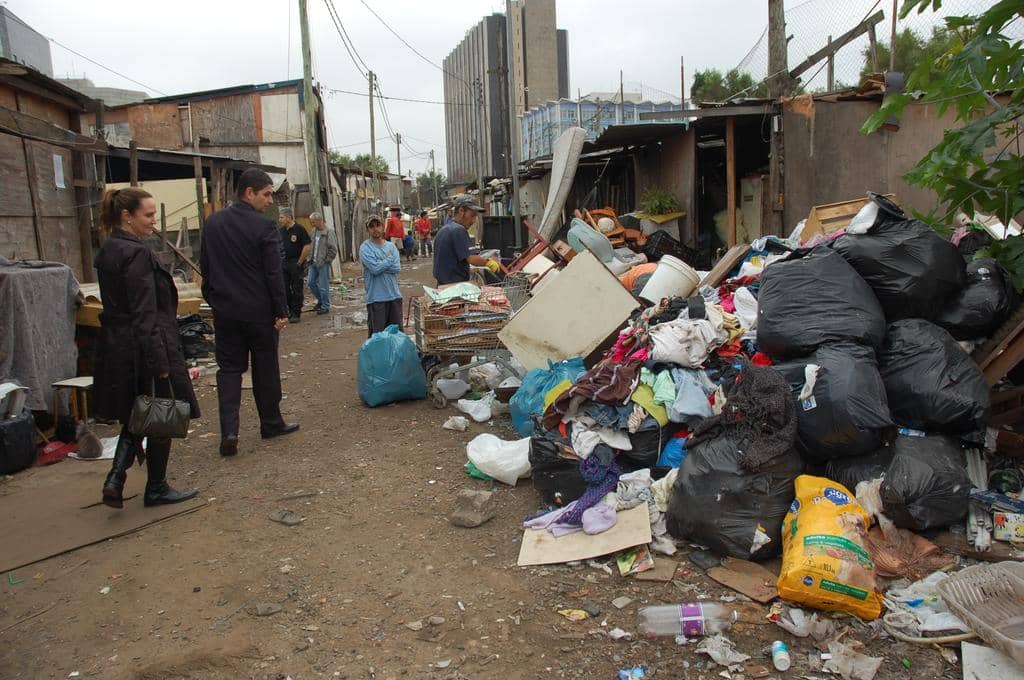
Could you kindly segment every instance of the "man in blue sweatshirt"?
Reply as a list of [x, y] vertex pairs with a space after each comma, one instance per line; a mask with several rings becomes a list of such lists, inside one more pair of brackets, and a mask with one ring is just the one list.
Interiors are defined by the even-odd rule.
[[385, 239], [385, 227], [380, 217], [372, 216], [367, 220], [366, 227], [370, 237], [360, 245], [359, 254], [363, 269], [367, 311], [368, 337], [392, 324], [402, 327], [402, 313], [403, 299], [399, 289], [397, 276], [401, 269], [399, 251], [393, 243]]

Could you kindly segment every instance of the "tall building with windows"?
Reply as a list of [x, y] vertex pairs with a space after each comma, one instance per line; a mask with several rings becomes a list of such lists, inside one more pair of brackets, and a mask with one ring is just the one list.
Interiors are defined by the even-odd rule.
[[[567, 97], [569, 91], [568, 36], [566, 31], [556, 29], [555, 0], [513, 0], [511, 22], [502, 14], [488, 15], [467, 32], [462, 41], [444, 60], [444, 85], [447, 167], [450, 180], [455, 183], [473, 182], [481, 172], [485, 177], [506, 176], [511, 174], [510, 125], [516, 125], [518, 138], [518, 117], [530, 107], [546, 101]], [[509, 64], [507, 42], [510, 32], [517, 92], [511, 106], [508, 95]]]

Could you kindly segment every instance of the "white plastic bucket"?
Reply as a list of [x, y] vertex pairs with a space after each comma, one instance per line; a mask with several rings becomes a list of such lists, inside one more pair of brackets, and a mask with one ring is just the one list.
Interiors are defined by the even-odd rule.
[[699, 277], [696, 271], [684, 262], [669, 255], [663, 255], [659, 261], [657, 268], [640, 293], [639, 297], [656, 304], [663, 298], [672, 296], [687, 297], [696, 289], [699, 283]]

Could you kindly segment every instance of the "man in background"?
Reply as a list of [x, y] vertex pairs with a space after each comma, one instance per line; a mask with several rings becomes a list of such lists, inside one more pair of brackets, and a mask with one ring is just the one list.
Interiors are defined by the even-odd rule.
[[215, 350], [218, 369], [216, 378], [221, 434], [220, 452], [224, 457], [237, 454], [242, 376], [248, 369], [250, 354], [252, 359], [253, 394], [260, 420], [261, 437], [270, 438], [297, 431], [299, 424], [285, 422], [280, 411], [281, 385], [278, 358], [278, 335], [288, 322], [288, 308], [282, 271], [280, 231], [262, 211], [273, 202], [273, 184], [268, 174], [257, 168], [249, 168], [240, 175], [235, 202], [209, 217], [204, 226], [200, 257], [203, 296], [213, 309], [215, 332]]
[[421, 211], [418, 218], [415, 223], [415, 230], [418, 243], [418, 255], [421, 256], [433, 255], [433, 250], [431, 236], [432, 225], [430, 220], [427, 216], [427, 211]]
[[448, 222], [439, 230], [434, 239], [433, 273], [438, 285], [442, 285], [470, 281], [470, 265], [487, 267], [494, 275], [501, 269], [497, 261], [470, 254], [472, 243], [468, 231], [476, 222], [478, 214], [483, 213], [484, 209], [473, 201], [472, 197], [466, 194], [460, 194], [453, 199], [452, 208], [453, 212]]
[[331, 264], [339, 251], [336, 236], [333, 229], [328, 229], [320, 212], [312, 212], [309, 217], [314, 228], [312, 238], [308, 284], [317, 301], [316, 310], [317, 315], [325, 314], [330, 311], [330, 273]]
[[280, 237], [282, 245], [283, 269], [289, 312], [289, 323], [299, 323], [304, 295], [304, 281], [303, 270], [309, 259], [311, 240], [305, 228], [295, 222], [292, 209], [283, 206], [279, 211]]
[[400, 252], [393, 243], [385, 238], [385, 229], [380, 217], [371, 216], [366, 223], [369, 238], [360, 245], [359, 254], [363, 269], [367, 311], [368, 337], [392, 324], [402, 327], [402, 295], [399, 289], [397, 276], [401, 269]]
[[404, 248], [404, 239], [405, 233], [404, 226], [401, 219], [401, 207], [392, 207], [386, 225], [385, 237], [393, 243], [400, 254]]

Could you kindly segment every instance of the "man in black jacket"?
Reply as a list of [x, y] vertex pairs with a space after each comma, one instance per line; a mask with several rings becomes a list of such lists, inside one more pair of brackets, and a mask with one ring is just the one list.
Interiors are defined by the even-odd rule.
[[200, 263], [203, 278], [202, 293], [214, 313], [216, 359], [218, 364], [217, 380], [221, 435], [220, 454], [228, 457], [237, 454], [242, 376], [252, 355], [253, 394], [261, 423], [261, 437], [270, 438], [297, 431], [299, 424], [285, 422], [280, 412], [281, 386], [278, 359], [278, 333], [287, 324], [289, 313], [282, 274], [281, 245], [277, 225], [262, 212], [273, 200], [272, 180], [264, 171], [251, 167], [242, 173], [238, 182], [235, 202], [210, 217], [205, 223], [202, 236]]

